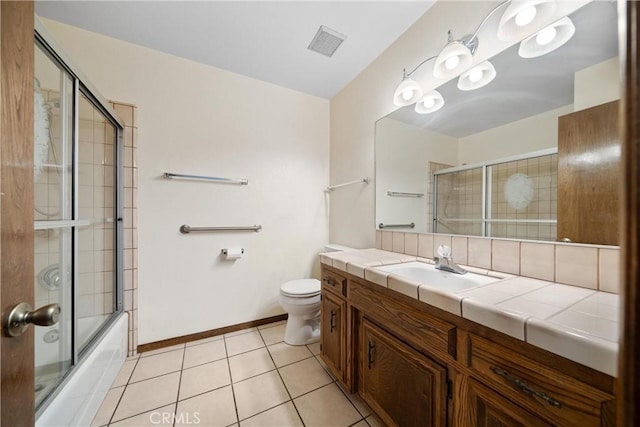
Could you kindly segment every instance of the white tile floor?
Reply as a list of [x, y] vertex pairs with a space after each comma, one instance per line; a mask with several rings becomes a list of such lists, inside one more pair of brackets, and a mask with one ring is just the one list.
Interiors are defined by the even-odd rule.
[[361, 427], [382, 425], [358, 396], [345, 393], [326, 369], [319, 356], [320, 344], [305, 346], [290, 346], [283, 342], [284, 321], [146, 353], [127, 359], [93, 422], [94, 426], [277, 426], [350, 426]]

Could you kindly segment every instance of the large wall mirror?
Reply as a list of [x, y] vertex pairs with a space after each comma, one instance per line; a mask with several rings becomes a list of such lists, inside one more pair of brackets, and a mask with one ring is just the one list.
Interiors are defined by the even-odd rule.
[[376, 223], [378, 227], [394, 231], [425, 232], [610, 245], [618, 245], [619, 176], [620, 150], [618, 131], [618, 106], [620, 95], [617, 15], [616, 2], [594, 0], [569, 15], [576, 29], [573, 37], [558, 49], [540, 57], [524, 58], [518, 54], [519, 44], [513, 45], [490, 59], [498, 75], [487, 86], [471, 91], [458, 90], [456, 78], [437, 88], [446, 102], [442, 108], [430, 114], [417, 114], [412, 105], [399, 109], [376, 122]]

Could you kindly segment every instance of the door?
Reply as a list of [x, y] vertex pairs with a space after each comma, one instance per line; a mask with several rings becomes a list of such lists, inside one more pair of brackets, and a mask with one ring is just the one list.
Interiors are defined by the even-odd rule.
[[434, 427], [446, 425], [446, 369], [442, 366], [422, 355], [371, 323], [364, 319], [362, 325], [362, 339], [359, 352], [360, 368], [360, 378], [359, 391], [364, 400], [376, 411], [388, 425]]
[[563, 116], [558, 119], [558, 201], [557, 236], [558, 240], [568, 239], [574, 243], [618, 245], [621, 184], [620, 179], [621, 173], [619, 123], [619, 101], [614, 101]]
[[[0, 258], [0, 305], [3, 319], [11, 307], [21, 302], [34, 303], [33, 271], [34, 236], [33, 189], [34, 85], [34, 7], [32, 1], [1, 1], [0, 6], [0, 79], [0, 225], [1, 229]], [[0, 400], [0, 424], [4, 426], [29, 426], [34, 424], [34, 328], [30, 326], [22, 336], [8, 338], [3, 334], [0, 340]]]

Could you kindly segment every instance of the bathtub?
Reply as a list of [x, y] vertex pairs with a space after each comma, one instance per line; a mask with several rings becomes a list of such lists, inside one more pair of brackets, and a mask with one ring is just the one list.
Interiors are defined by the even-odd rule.
[[53, 399], [37, 417], [36, 427], [79, 426], [85, 426], [90, 425], [100, 406], [123, 364], [127, 354], [128, 330], [128, 318], [126, 313], [122, 313], [106, 330], [101, 340], [93, 345], [89, 352], [59, 387], [59, 390]]

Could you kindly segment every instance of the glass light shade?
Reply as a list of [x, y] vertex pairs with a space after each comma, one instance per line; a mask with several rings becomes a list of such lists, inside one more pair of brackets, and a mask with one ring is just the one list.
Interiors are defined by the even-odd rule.
[[431, 90], [424, 95], [415, 105], [415, 111], [420, 114], [428, 114], [436, 111], [440, 109], [444, 106], [444, 100], [442, 96], [439, 92], [435, 90]]
[[471, 65], [473, 58], [472, 54], [468, 47], [459, 41], [454, 41], [445, 46], [436, 59], [433, 70], [434, 77], [441, 79], [445, 79], [453, 77], [459, 74], [460, 70], [468, 68]]
[[421, 86], [414, 80], [410, 78], [405, 78], [398, 86], [394, 92], [393, 101], [395, 105], [400, 107], [410, 105], [416, 102], [421, 99], [423, 95], [423, 91]]
[[498, 39], [505, 41], [509, 41], [523, 38], [531, 33], [533, 29], [538, 28], [552, 15], [556, 8], [555, 0], [512, 0], [502, 16], [499, 24], [497, 33]]
[[457, 86], [459, 90], [468, 91], [478, 89], [490, 83], [496, 76], [496, 71], [493, 65], [489, 61], [485, 61], [465, 72], [459, 77]]
[[[549, 53], [559, 48], [572, 38], [575, 32], [575, 27], [572, 21], [567, 16], [543, 29], [537, 33], [527, 38], [521, 42], [518, 53], [522, 58], [532, 58], [541, 56]], [[555, 37], [551, 38], [555, 31]]]

